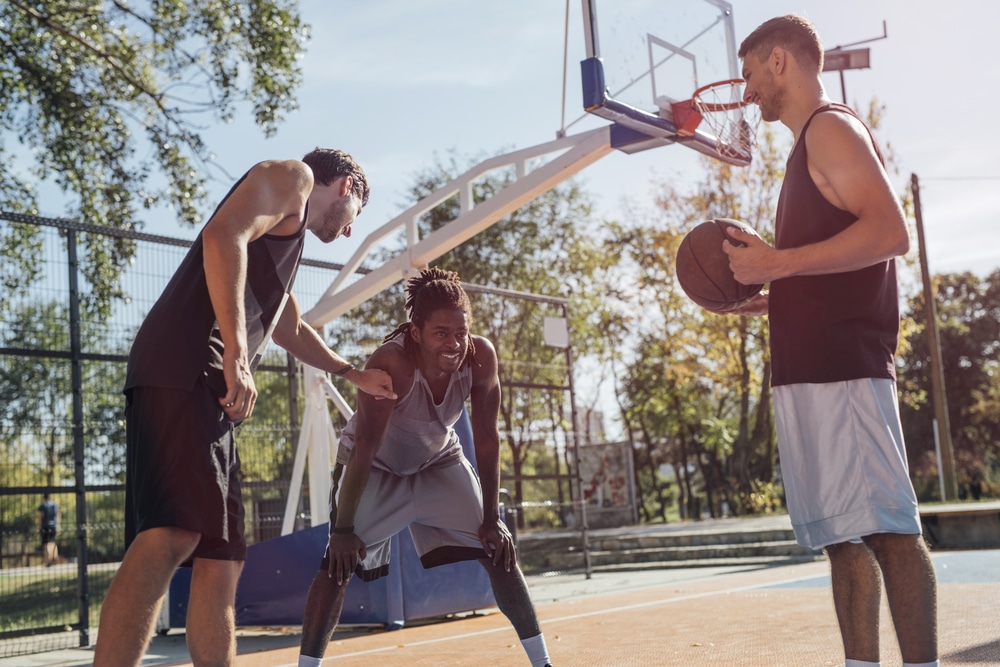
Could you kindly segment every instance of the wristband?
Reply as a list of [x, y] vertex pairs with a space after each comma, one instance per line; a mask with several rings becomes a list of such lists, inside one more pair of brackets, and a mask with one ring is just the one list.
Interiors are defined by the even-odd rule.
[[335, 526], [331, 530], [331, 534], [344, 535], [353, 535], [355, 530], [354, 526], [344, 528], [340, 528]]
[[337, 370], [338, 371], [333, 371], [333, 374], [342, 377], [356, 368], [351, 364], [349, 363], [341, 369]]

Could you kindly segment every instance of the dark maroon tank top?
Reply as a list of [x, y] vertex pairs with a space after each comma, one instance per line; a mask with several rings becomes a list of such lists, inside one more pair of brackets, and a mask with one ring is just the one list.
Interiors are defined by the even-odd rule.
[[[773, 386], [802, 383], [824, 383], [863, 378], [895, 378], [894, 356], [898, 340], [899, 317], [898, 292], [894, 260], [890, 259], [856, 271], [812, 276], [796, 276], [771, 282], [769, 301], [770, 342]], [[803, 128], [800, 138], [789, 157], [777, 208], [775, 246], [780, 249], [798, 247], [827, 240], [858, 220], [854, 215], [831, 204], [817, 188], [808, 171], [805, 134], [817, 113], [845, 113], [858, 117], [852, 109], [841, 104], [831, 103], [817, 109]], [[884, 161], [880, 150], [872, 137], [878, 158]]]
[[[190, 390], [202, 375], [215, 390], [225, 393], [225, 384], [221, 368], [223, 346], [209, 294], [205, 275], [202, 233], [199, 233], [194, 243], [160, 296], [144, 319], [131, 348], [125, 387], [146, 386]], [[248, 351], [252, 369], [256, 369], [274, 323], [293, 284], [304, 246], [305, 224], [297, 233], [290, 236], [266, 235], [248, 244], [247, 271], [244, 305], [246, 318]], [[212, 218], [246, 178], [246, 173], [232, 188], [213, 213]]]

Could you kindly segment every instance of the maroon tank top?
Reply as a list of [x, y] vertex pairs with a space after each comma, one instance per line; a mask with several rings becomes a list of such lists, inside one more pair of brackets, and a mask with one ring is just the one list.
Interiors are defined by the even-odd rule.
[[[134, 340], [130, 353], [125, 389], [137, 386], [148, 386], [186, 390], [192, 389], [199, 377], [204, 376], [210, 386], [224, 394], [226, 390], [222, 369], [223, 346], [206, 283], [202, 237], [200, 232], [194, 243], [160, 296], [145, 318]], [[266, 235], [248, 244], [247, 273], [244, 302], [251, 369], [256, 369], [273, 324], [291, 288], [300, 262], [305, 239], [305, 224], [296, 234], [289, 236]], [[245, 174], [232, 188], [216, 209], [212, 217], [245, 179]]]
[[[770, 288], [769, 317], [773, 386], [802, 383], [823, 383], [865, 378], [895, 378], [894, 356], [898, 340], [899, 317], [898, 292], [894, 260], [890, 259], [856, 271], [823, 275], [790, 277], [773, 281]], [[817, 109], [803, 128], [800, 138], [789, 157], [777, 208], [775, 238], [775, 247], [780, 249], [798, 247], [827, 240], [858, 220], [854, 215], [831, 204], [817, 188], [808, 171], [805, 134], [816, 114], [827, 112], [848, 114], [858, 118], [857, 114], [847, 106], [831, 103]], [[876, 152], [884, 164], [881, 152], [872, 136]]]

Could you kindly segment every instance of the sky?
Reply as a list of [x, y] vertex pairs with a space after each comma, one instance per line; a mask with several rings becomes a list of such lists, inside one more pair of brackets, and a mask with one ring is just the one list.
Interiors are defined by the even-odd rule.
[[[211, 124], [202, 135], [218, 164], [235, 178], [260, 159], [300, 157], [316, 146], [338, 147], [352, 153], [364, 167], [372, 188], [372, 199], [356, 223], [353, 238], [324, 245], [307, 235], [306, 257], [346, 263], [367, 232], [391, 220], [409, 205], [405, 194], [417, 174], [452, 152], [469, 159], [536, 146], [552, 140], [566, 124], [570, 134], [604, 126], [608, 121], [583, 114], [578, 63], [585, 57], [580, 0], [568, 0], [569, 32], [566, 0], [370, 0], [363, 2], [300, 0], [301, 14], [313, 31], [302, 62], [304, 83], [298, 94], [299, 110], [290, 113], [274, 137], [266, 139], [253, 124], [250, 110], [244, 108], [232, 125]], [[984, 276], [1000, 268], [1000, 246], [993, 231], [1000, 212], [1000, 134], [994, 129], [1000, 74], [996, 61], [996, 26], [1000, 24], [1000, 3], [981, 0], [954, 0], [946, 5], [928, 0], [732, 0], [737, 43], [764, 20], [792, 12], [812, 19], [827, 49], [883, 36], [883, 21], [887, 37], [870, 42], [871, 68], [844, 72], [847, 102], [864, 107], [875, 97], [887, 107], [879, 138], [893, 147], [900, 171], [891, 177], [901, 193], [914, 173], [920, 179], [927, 252], [932, 273], [971, 271]], [[681, 146], [668, 146], [630, 155], [614, 151], [577, 175], [595, 202], [598, 215], [611, 219], [652, 204], [657, 182], [693, 183], [702, 169], [696, 153]], [[608, 3], [647, 5], [651, 25], [699, 0], [598, 0], [598, 22], [609, 13]], [[152, 211], [146, 219], [146, 232], [192, 238], [197, 230], [181, 229], [167, 211]], [[828, 73], [823, 77], [831, 100], [841, 101], [840, 78]], [[221, 199], [232, 183], [224, 177], [209, 183], [213, 201]], [[41, 215], [65, 215], [44, 205]], [[564, 98], [564, 45], [567, 72]]]
[[[267, 139], [253, 126], [248, 109], [232, 125], [213, 125], [203, 135], [220, 165], [235, 176], [260, 159], [298, 157], [317, 145], [339, 147], [352, 153], [366, 170], [373, 191], [371, 202], [358, 220], [353, 240], [307, 246], [306, 256], [344, 263], [367, 231], [382, 225], [407, 207], [406, 191], [417, 173], [453, 151], [466, 159], [526, 148], [552, 140], [561, 126], [573, 122], [569, 134], [608, 124], [582, 112], [578, 62], [585, 57], [580, 0], [569, 0], [565, 113], [563, 109], [563, 64], [568, 6], [564, 0], [505, 0], [501, 3], [460, 0], [381, 0], [354, 3], [303, 0], [299, 8], [313, 32], [303, 61], [304, 83], [298, 96], [300, 109], [289, 114], [275, 137]], [[901, 170], [891, 178], [901, 193], [914, 172], [919, 178], [929, 265], [933, 273], [971, 271], [984, 275], [1000, 268], [1000, 244], [993, 237], [994, 222], [1000, 212], [1000, 167], [996, 162], [1000, 141], [992, 124], [1000, 74], [995, 63], [995, 26], [1000, 24], [1000, 4], [978, 0], [953, 0], [945, 12], [939, 2], [919, 0], [732, 0], [737, 43], [760, 23], [778, 14], [797, 13], [813, 20], [827, 48], [882, 37], [865, 45], [871, 50], [871, 69], [845, 71], [846, 101], [864, 106], [874, 97], [887, 106], [879, 138], [893, 147]], [[628, 155], [615, 151], [579, 174], [602, 215], [615, 218], [629, 204], [640, 207], [651, 203], [654, 184], [672, 178], [684, 182], [700, 169], [694, 152], [678, 145]], [[164, 213], [148, 221], [147, 232], [185, 235]], [[830, 98], [841, 102], [841, 83], [836, 73], [823, 75]], [[636, 0], [670, 16], [676, 0]], [[222, 178], [210, 186], [216, 200], [222, 197], [231, 184]]]

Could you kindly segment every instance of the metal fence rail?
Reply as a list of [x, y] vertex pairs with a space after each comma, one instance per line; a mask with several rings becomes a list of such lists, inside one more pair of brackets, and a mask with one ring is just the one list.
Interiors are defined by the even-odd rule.
[[[69, 220], [0, 212], [0, 243], [7, 254], [30, 238], [32, 273], [14, 269], [8, 261], [1, 274], [5, 289], [0, 310], [0, 656], [13, 656], [90, 643], [90, 632], [111, 579], [124, 551], [124, 442], [122, 385], [131, 338], [192, 242], [186, 240], [92, 226]], [[248, 542], [253, 543], [278, 535], [297, 434], [298, 390], [295, 370], [283, 352], [270, 348], [256, 376], [260, 393], [266, 395], [252, 424], [241, 426], [238, 436], [243, 463]], [[80, 272], [79, 256], [86, 251], [79, 237], [99, 233], [135, 242], [135, 259], [121, 277], [121, 286], [126, 298], [116, 301], [110, 316], [98, 320], [79, 305], [92, 289]], [[60, 508], [60, 526], [55, 539], [59, 559], [56, 565], [43, 566], [37, 514], [42, 495], [48, 493]], [[341, 265], [304, 259], [297, 278], [296, 293], [307, 302], [318, 299]], [[340, 352], [360, 361], [365, 351], [356, 345]], [[310, 517], [303, 511], [296, 521], [301, 528], [309, 525]]]
[[[131, 338], [192, 243], [187, 240], [92, 226], [73, 221], [0, 212], [0, 431], [0, 658], [88, 644], [108, 587], [124, 552], [124, 398], [121, 393]], [[521, 395], [512, 410], [514, 419], [537, 420], [539, 405], [553, 405], [536, 430], [517, 424], [518, 437], [543, 453], [534, 466], [545, 475], [525, 475], [517, 468], [503, 470], [503, 482], [517, 498], [504, 500], [521, 529], [578, 526], [581, 512], [577, 472], [570, 466], [574, 418], [561, 412], [568, 386], [561, 379], [550, 387], [530, 378], [552, 353], [535, 358], [532, 351], [512, 347], [502, 353], [507, 395]], [[295, 366], [285, 352], [272, 345], [254, 377], [260, 396], [253, 419], [238, 429], [248, 544], [279, 536], [291, 479], [301, 410], [302, 385]], [[87, 307], [93, 291], [79, 260], [86, 258], [88, 235], [104, 235], [134, 244], [134, 258], [120, 277], [122, 297], [114, 300], [110, 312], [100, 317]], [[323, 329], [341, 355], [359, 365], [396, 323], [369, 324], [354, 318], [337, 318]], [[501, 330], [511, 313], [533, 300], [522, 295], [466, 286], [484, 327], [492, 316]], [[342, 267], [333, 263], [304, 259], [296, 277], [295, 292], [301, 304], [316, 303]], [[55, 565], [43, 565], [37, 510], [46, 492], [60, 506], [61, 522], [55, 538], [59, 559]], [[307, 488], [303, 490], [295, 520], [295, 530], [311, 526]], [[569, 354], [549, 376], [567, 373]], [[24, 256], [12, 256], [16, 248], [26, 248]], [[335, 378], [349, 394], [354, 389]], [[550, 401], [547, 393], [563, 396]]]

